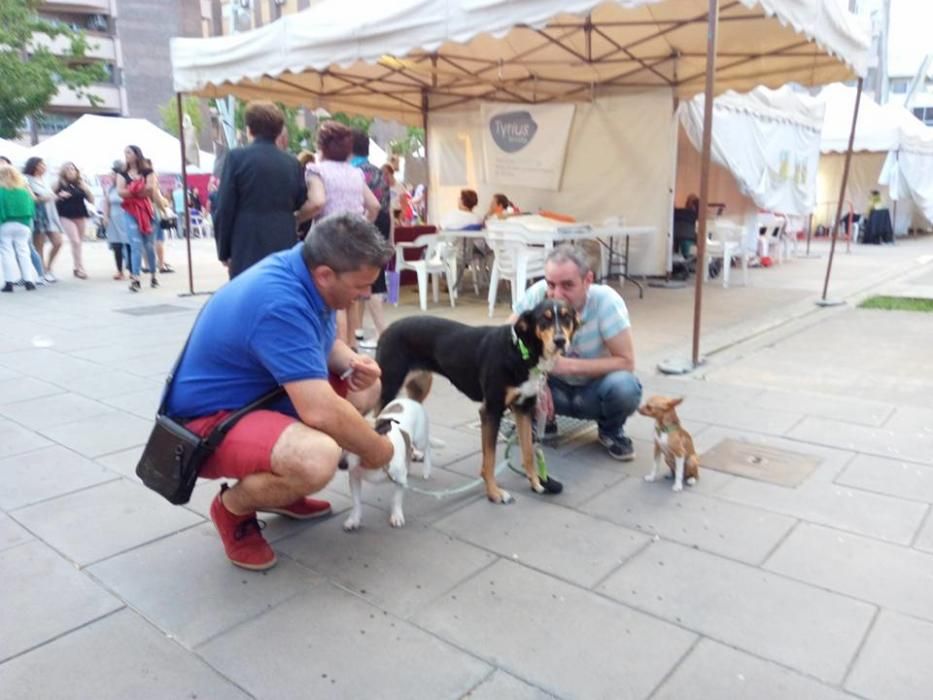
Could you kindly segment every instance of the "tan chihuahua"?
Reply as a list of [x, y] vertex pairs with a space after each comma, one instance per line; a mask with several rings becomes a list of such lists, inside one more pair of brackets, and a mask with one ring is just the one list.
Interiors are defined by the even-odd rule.
[[653, 471], [643, 478], [650, 483], [656, 480], [660, 467], [662, 454], [674, 477], [673, 491], [678, 492], [682, 490], [685, 477], [687, 484], [692, 486], [698, 478], [699, 462], [691, 436], [681, 425], [675, 410], [676, 406], [682, 403], [683, 398], [671, 398], [660, 396], [652, 396], [638, 410], [640, 414], [653, 418], [656, 422], [655, 431], [654, 464]]

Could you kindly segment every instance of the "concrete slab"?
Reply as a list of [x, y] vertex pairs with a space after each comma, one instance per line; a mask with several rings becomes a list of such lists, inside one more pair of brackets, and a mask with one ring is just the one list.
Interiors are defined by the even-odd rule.
[[0, 415], [34, 430], [49, 428], [83, 419], [87, 419], [112, 411], [112, 409], [104, 404], [73, 393], [66, 393], [8, 404], [0, 408]]
[[923, 526], [920, 531], [914, 543], [914, 547], [921, 550], [933, 553], [933, 511], [928, 515]]
[[[0, 662], [123, 607], [122, 603], [46, 545], [36, 540], [0, 551], [0, 578], [3, 582], [3, 632], [0, 636]], [[0, 696], [11, 697], [17, 696], [0, 691]]]
[[933, 582], [933, 555], [815, 525], [802, 525], [778, 548], [766, 564], [766, 568], [793, 578], [864, 600], [880, 606], [933, 621], [933, 598], [929, 595]]
[[789, 698], [805, 698], [809, 700], [842, 700], [853, 697], [848, 694], [769, 661], [764, 660], [703, 637], [656, 693], [652, 696], [652, 700], [678, 700], [682, 698], [754, 698], [758, 700], [785, 700]]
[[88, 572], [162, 631], [192, 649], [214, 636], [262, 613], [294, 595], [304, 592], [319, 583], [320, 578], [284, 556], [275, 567], [259, 575], [229, 565], [212, 524], [206, 523], [106, 560], [89, 568]]
[[696, 639], [694, 634], [609, 601], [602, 597], [502, 559], [493, 566], [461, 584], [416, 616], [416, 623], [447, 640], [556, 695], [566, 697], [645, 698]]
[[744, 404], [703, 399], [691, 397], [677, 408], [678, 415], [688, 427], [693, 420], [721, 426], [777, 435], [782, 435], [803, 418], [803, 413], [775, 409], [764, 409]]
[[152, 391], [158, 396], [162, 388], [162, 383], [156, 380], [139, 376], [117, 369], [113, 369], [102, 375], [83, 375], [64, 380], [60, 383], [71, 391], [79, 394], [99, 400], [122, 395], [131, 392], [146, 390]]
[[88, 457], [95, 457], [145, 444], [153, 426], [153, 420], [145, 420], [120, 411], [110, 411], [94, 417], [71, 422], [63, 425], [38, 430], [41, 435]]
[[0, 353], [0, 365], [25, 375], [59, 385], [70, 378], [103, 374], [107, 368], [94, 362], [74, 357], [68, 354], [52, 349], [32, 348], [28, 350]]
[[676, 544], [662, 541], [653, 544], [608, 578], [599, 589], [619, 601], [676, 623], [713, 639], [780, 663], [833, 684], [840, 684], [875, 612], [872, 606], [752, 567]]
[[118, 700], [129, 697], [152, 700], [170, 697], [247, 699], [247, 695], [200, 660], [186, 652], [132, 611], [124, 610], [75, 631], [0, 666], [0, 695], [8, 698], [21, 697], [47, 698], [60, 697], [89, 697]]
[[930, 654], [933, 649], [933, 624], [914, 618], [883, 610], [871, 630], [857, 661], [844, 687], [864, 697], [876, 699], [889, 698], [924, 700], [933, 696], [933, 671], [929, 663]]
[[121, 479], [109, 482], [17, 510], [10, 514], [19, 522], [73, 561], [83, 566], [203, 522], [202, 518], [185, 509], [175, 507], [148, 489]]
[[835, 481], [839, 484], [877, 493], [890, 495], [909, 501], [918, 501], [929, 504], [933, 503], [933, 466], [898, 460], [892, 460], [871, 455], [858, 455], [845, 469]]
[[549, 693], [517, 679], [503, 671], [497, 670], [487, 679], [464, 696], [462, 700], [500, 700], [504, 698], [511, 700], [548, 700], [556, 697]]
[[210, 642], [199, 649], [200, 654], [215, 668], [256, 697], [269, 698], [371, 697], [374, 692], [385, 698], [459, 698], [490, 674], [490, 666], [343, 590], [324, 584], [305, 594], [292, 598], [261, 616]]
[[884, 427], [895, 431], [923, 436], [933, 435], [933, 409], [910, 405], [896, 407], [888, 420], [884, 423]]
[[866, 399], [831, 397], [814, 393], [782, 391], [772, 389], [760, 393], [754, 400], [752, 405], [764, 410], [775, 410], [802, 413], [808, 416], [830, 418], [856, 424], [877, 427], [883, 425], [893, 412], [890, 404]]
[[34, 539], [31, 533], [17, 523], [7, 515], [0, 513], [0, 551], [21, 545]]
[[152, 420], [156, 414], [161, 399], [162, 387], [155, 381], [156, 387], [121, 394], [100, 400], [108, 406], [122, 410], [145, 419]]
[[513, 507], [493, 508], [486, 502], [476, 502], [436, 523], [436, 527], [454, 537], [495, 552], [500, 555], [589, 589], [650, 541], [650, 537], [625, 528], [614, 526], [547, 501], [528, 499]]
[[810, 418], [789, 432], [788, 436], [797, 440], [895, 459], [933, 464], [933, 434], [919, 436], [914, 434], [902, 433], [884, 428], [870, 428], [830, 419]]
[[792, 518], [725, 502], [695, 492], [688, 486], [684, 492], [675, 493], [670, 489], [671, 482], [667, 480], [651, 483], [638, 479], [627, 479], [582, 506], [583, 511], [650, 535], [655, 535], [735, 559], [752, 563], [761, 563], [797, 521]]
[[395, 615], [408, 617], [467, 577], [490, 564], [496, 558], [489, 553], [417, 524], [411, 524], [399, 529], [390, 527], [383, 512], [364, 505], [363, 526], [359, 531], [347, 533], [342, 528], [344, 518], [334, 518], [310, 530], [276, 543], [276, 549]]
[[28, 453], [0, 460], [0, 471], [4, 476], [4, 486], [0, 494], [0, 508], [10, 510], [118, 478], [114, 473], [104, 467], [60, 446], [55, 445]]
[[26, 453], [52, 444], [50, 441], [30, 430], [8, 420], [0, 419], [0, 458]]
[[65, 393], [65, 389], [59, 386], [32, 377], [16, 376], [0, 380], [0, 405]]
[[97, 457], [94, 461], [136, 483], [142, 483], [135, 474], [135, 469], [143, 452], [144, 446], [143, 444], [120, 451], [111, 453]]
[[721, 498], [759, 508], [782, 513], [805, 520], [897, 543], [907, 544], [911, 542], [927, 511], [927, 506], [922, 503], [910, 502], [853, 488], [816, 481], [806, 483], [795, 489], [744, 479], [737, 479], [717, 492]]

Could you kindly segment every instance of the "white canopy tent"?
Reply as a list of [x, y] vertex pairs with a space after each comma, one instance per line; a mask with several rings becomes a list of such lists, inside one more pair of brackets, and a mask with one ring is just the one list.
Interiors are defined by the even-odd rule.
[[[726, 215], [746, 226], [746, 248], [754, 251], [757, 238], [757, 210], [763, 210], [799, 219], [810, 215], [816, 203], [816, 180], [824, 106], [819, 100], [786, 87], [776, 90], [760, 87], [744, 95], [730, 91], [715, 98], [711, 154], [713, 162], [727, 169], [736, 183], [737, 190], [748, 199]], [[702, 95], [679, 106], [679, 116], [689, 141], [698, 152], [702, 139], [702, 118], [705, 99]], [[714, 189], [712, 200], [721, 201]]]
[[5, 139], [0, 139], [0, 156], [6, 156], [16, 166], [21, 168], [26, 160], [29, 156], [27, 148]]
[[[178, 138], [164, 131], [145, 119], [84, 115], [67, 128], [30, 149], [27, 155], [40, 157], [45, 160], [51, 172], [56, 172], [64, 162], [74, 162], [82, 172], [91, 175], [104, 175], [110, 172], [114, 160], [122, 159], [126, 145], [138, 145], [147, 158], [151, 159], [157, 172], [161, 174], [181, 174], [181, 152]], [[190, 171], [196, 173], [211, 173], [214, 158], [212, 154], [200, 151], [200, 167], [188, 166]]]
[[896, 201], [906, 200], [912, 203], [917, 211], [929, 223], [933, 223], [933, 128], [918, 129], [913, 128], [909, 130], [900, 129], [900, 144], [897, 151], [889, 153], [880, 179], [889, 187], [891, 198]]
[[[922, 209], [914, 205], [922, 199], [933, 200], [933, 181], [925, 181], [920, 173], [933, 166], [933, 156], [916, 145], [925, 142], [924, 134], [933, 132], [902, 106], [894, 104], [880, 105], [863, 94], [853, 148], [853, 152], [845, 196], [847, 213], [849, 205], [856, 214], [865, 211], [871, 190], [878, 189], [885, 202], [892, 200], [887, 185], [879, 182], [888, 154], [899, 150], [903, 141], [913, 141], [913, 155], [907, 158], [917, 163], [909, 171], [918, 173], [917, 179], [910, 183], [903, 182], [894, 220], [896, 234], [905, 234], [910, 226], [921, 224]], [[814, 215], [814, 224], [831, 225], [841, 185], [843, 164], [856, 89], [839, 84], [824, 87], [818, 98], [826, 103], [826, 114], [821, 136], [821, 152], [817, 182], [817, 208]], [[924, 166], [924, 158], [931, 158], [931, 165]], [[911, 195], [916, 190], [919, 200]]]
[[[789, 82], [820, 84], [865, 74], [869, 42], [867, 30], [835, 0], [591, 0], [401, 0], [394, 2], [359, 1], [350, 14], [343, 0], [323, 0], [311, 8], [246, 34], [206, 39], [173, 39], [171, 49], [176, 91], [207, 96], [233, 95], [384, 117], [428, 127], [428, 159], [437, 171], [435, 151], [443, 129], [472, 128], [481, 101], [532, 105], [551, 102], [577, 102], [561, 189], [531, 193], [528, 200], [568, 201], [595, 205], [590, 211], [575, 206], [569, 212], [593, 221], [604, 207], [634, 223], [655, 225], [663, 238], [643, 262], [642, 272], [663, 272], [667, 238], [670, 234], [674, 160], [674, 99], [698, 94], [713, 73], [716, 84], [708, 83], [710, 94], [726, 89], [749, 90], [760, 84], [776, 86]], [[445, 185], [429, 188], [432, 212]], [[658, 136], [646, 137], [641, 128], [665, 134], [666, 146]]]

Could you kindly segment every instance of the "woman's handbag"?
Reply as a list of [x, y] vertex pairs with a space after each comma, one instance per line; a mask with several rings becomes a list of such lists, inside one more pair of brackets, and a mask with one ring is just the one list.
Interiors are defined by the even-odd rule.
[[387, 290], [387, 302], [396, 306], [399, 302], [400, 290], [400, 271], [394, 269], [395, 265], [394, 259], [386, 266], [385, 271]]
[[227, 433], [243, 416], [272, 402], [284, 395], [284, 389], [279, 387], [225, 418], [204, 439], [165, 413], [173, 380], [190, 340], [190, 335], [166, 381], [155, 424], [136, 468], [136, 473], [146, 486], [177, 506], [189, 502], [201, 466], [219, 445]]

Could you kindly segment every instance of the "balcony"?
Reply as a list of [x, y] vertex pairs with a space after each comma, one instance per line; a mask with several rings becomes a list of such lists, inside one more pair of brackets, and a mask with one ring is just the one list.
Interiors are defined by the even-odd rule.
[[97, 13], [111, 15], [111, 0], [47, 0], [42, 6], [42, 10], [87, 13]]
[[53, 110], [70, 110], [84, 112], [102, 112], [122, 114], [123, 110], [120, 89], [115, 86], [98, 84], [89, 89], [103, 101], [99, 105], [92, 106], [87, 97], [78, 97], [74, 91], [64, 87], [59, 88], [58, 92], [49, 103], [49, 108]]
[[[117, 59], [116, 43], [114, 38], [110, 36], [99, 34], [87, 33], [87, 39], [89, 47], [85, 57], [107, 62], [116, 63]], [[50, 38], [44, 35], [35, 34], [34, 39], [36, 45], [48, 48], [54, 55], [63, 56], [70, 48], [70, 42], [64, 37]]]

